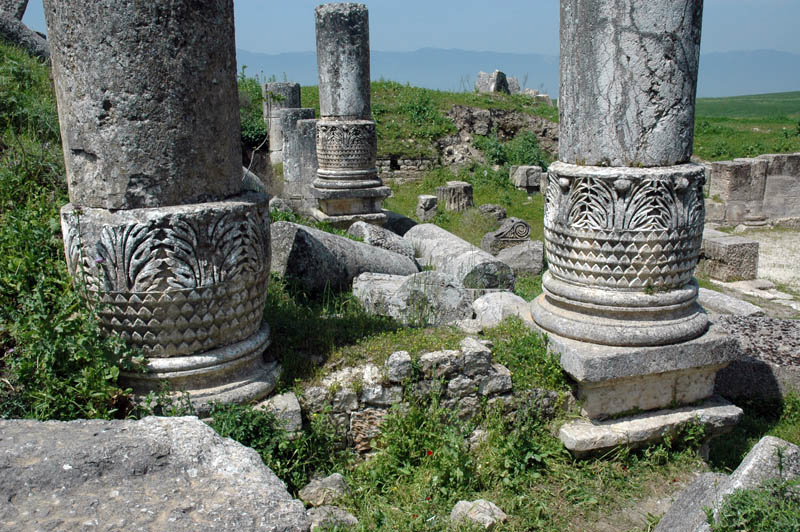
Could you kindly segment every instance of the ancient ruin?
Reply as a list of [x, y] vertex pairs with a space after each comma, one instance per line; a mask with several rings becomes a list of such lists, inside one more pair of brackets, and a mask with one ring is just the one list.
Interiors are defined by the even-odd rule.
[[[561, 72], [559, 161], [549, 166], [544, 223], [548, 269], [543, 279], [544, 293], [531, 304], [534, 320], [549, 336], [551, 348], [560, 353], [562, 366], [578, 383], [584, 414], [595, 420], [639, 410], [657, 410], [704, 400], [713, 393], [715, 372], [726, 365], [734, 354], [731, 339], [709, 324], [708, 317], [697, 303], [697, 285], [692, 276], [699, 255], [704, 221], [704, 167], [689, 163], [692, 147], [694, 109], [703, 4], [692, 0], [651, 2], [645, 8], [635, 1], [561, 0]], [[675, 421], [665, 412], [661, 426], [657, 417], [648, 416], [650, 430], [624, 425], [624, 418], [604, 424], [573, 422], [562, 427], [561, 438], [575, 452], [655, 439]], [[714, 433], [736, 422], [742, 410], [716, 402], [696, 408]]]
[[377, 141], [375, 122], [371, 119], [369, 33], [368, 12], [364, 4], [334, 3], [318, 6], [315, 11], [320, 104], [320, 119], [317, 124], [317, 158], [319, 167], [312, 191], [318, 202], [318, 207], [312, 214], [316, 219], [340, 226], [347, 226], [356, 221], [383, 224], [387, 217], [381, 210], [381, 204], [390, 193], [390, 188], [383, 186], [376, 167]]
[[[262, 322], [270, 260], [269, 220], [266, 194], [243, 190], [232, 0], [199, 4], [181, 1], [121, 5], [112, 1], [46, 0], [45, 8], [53, 55], [53, 69], [71, 204], [61, 209], [67, 266], [90, 304], [96, 306], [103, 331], [117, 334], [149, 357], [146, 372], [123, 375], [138, 393], [157, 389], [162, 380], [188, 392], [201, 413], [211, 401], [245, 401], [263, 396], [274, 388], [276, 367], [264, 364], [263, 353], [270, 340], [269, 326]], [[141, 53], [142, 42], [147, 42], [147, 53]]]

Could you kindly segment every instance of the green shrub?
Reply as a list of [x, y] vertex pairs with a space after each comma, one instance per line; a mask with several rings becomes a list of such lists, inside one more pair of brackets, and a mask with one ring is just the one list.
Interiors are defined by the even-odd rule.
[[533, 165], [546, 169], [552, 161], [552, 157], [539, 146], [538, 136], [527, 131], [521, 131], [511, 141], [503, 142], [498, 139], [496, 131], [487, 136], [475, 136], [474, 141], [477, 148], [481, 150], [489, 163], [499, 165]]
[[715, 521], [712, 510], [707, 510], [707, 518], [713, 532], [741, 532], [745, 531], [762, 532], [800, 532], [800, 480], [787, 481], [771, 480], [759, 489], [749, 490], [738, 490], [727, 497], [719, 511], [718, 517]]
[[262, 104], [263, 100], [261, 80], [256, 77], [248, 77], [245, 72], [247, 67], [243, 65], [238, 78], [238, 84], [240, 104], [241, 137], [242, 143], [246, 146], [253, 148], [259, 147], [266, 139], [268, 135], [268, 129], [263, 117]]

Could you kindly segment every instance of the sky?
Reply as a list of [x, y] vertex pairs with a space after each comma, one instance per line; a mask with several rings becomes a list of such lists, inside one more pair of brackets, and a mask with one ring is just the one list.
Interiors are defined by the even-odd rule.
[[[383, 51], [410, 51], [428, 47], [500, 52], [558, 55], [558, 39], [559, 1], [554, 0], [361, 0], [369, 7], [371, 49]], [[800, 54], [800, 37], [797, 30], [800, 17], [800, 0], [705, 0], [701, 53], [770, 49]], [[236, 40], [239, 49], [271, 54], [315, 50], [313, 7], [323, 2], [316, 0], [235, 0]], [[24, 21], [30, 27], [39, 31], [45, 31], [41, 0], [30, 0]]]

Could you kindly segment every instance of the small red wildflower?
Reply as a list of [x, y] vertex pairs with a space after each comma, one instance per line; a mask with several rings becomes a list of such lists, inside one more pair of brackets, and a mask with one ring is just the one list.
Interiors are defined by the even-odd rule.
[[426, 453], [427, 456], [430, 456], [434, 454], [433, 451], [429, 450], [427, 450]]

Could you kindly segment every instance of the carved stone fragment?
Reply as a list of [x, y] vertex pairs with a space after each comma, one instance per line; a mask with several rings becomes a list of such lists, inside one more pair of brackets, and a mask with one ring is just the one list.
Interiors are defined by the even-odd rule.
[[446, 185], [441, 187], [437, 187], [437, 196], [439, 203], [443, 205], [444, 209], [448, 211], [463, 211], [474, 205], [473, 200], [473, 188], [471, 184], [463, 181], [448, 181]]

